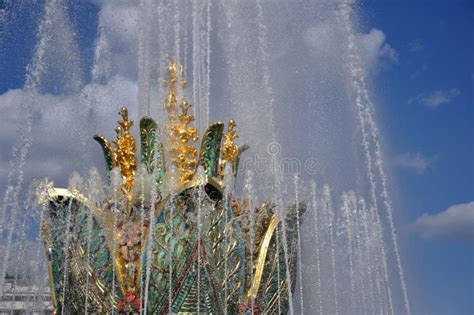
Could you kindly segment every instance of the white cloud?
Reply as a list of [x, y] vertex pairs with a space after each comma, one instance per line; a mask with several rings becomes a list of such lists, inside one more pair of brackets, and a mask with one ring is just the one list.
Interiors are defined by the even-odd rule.
[[417, 229], [423, 238], [427, 239], [440, 238], [449, 238], [469, 240], [474, 240], [474, 201], [463, 204], [454, 205], [443, 211], [437, 214], [432, 215], [426, 213], [419, 217], [414, 224], [415, 229]]
[[381, 67], [385, 67], [394, 64], [398, 64], [398, 54], [394, 48], [387, 43], [385, 34], [381, 30], [374, 28], [369, 33], [365, 34], [358, 34], [357, 36], [359, 40], [360, 46], [362, 51], [362, 55], [368, 67], [377, 69]]
[[12, 90], [0, 95], [0, 116], [2, 120], [0, 139], [0, 145], [2, 149], [0, 153], [0, 187], [4, 187], [6, 178], [10, 168], [11, 149], [18, 140], [16, 132], [18, 123], [18, 117], [25, 114], [21, 112], [22, 105], [29, 101], [33, 111], [33, 128], [32, 135], [33, 139], [28, 160], [24, 169], [27, 180], [34, 178], [49, 176], [55, 180], [64, 183], [69, 175], [75, 170], [84, 171], [92, 166], [103, 167], [100, 148], [91, 137], [97, 132], [112, 137], [115, 121], [119, 118], [117, 114], [121, 106], [126, 106], [130, 108], [132, 118], [136, 119], [137, 114], [137, 84], [121, 77], [112, 77], [107, 85], [92, 84], [86, 85], [79, 93], [66, 96], [58, 96], [47, 94], [38, 94], [31, 100], [25, 90]]
[[393, 158], [392, 162], [395, 166], [414, 169], [418, 174], [423, 174], [426, 170], [432, 163], [436, 159], [424, 157], [421, 153], [412, 153], [408, 152], [399, 155]]
[[416, 103], [425, 106], [433, 108], [437, 108], [444, 104], [450, 103], [452, 99], [460, 95], [460, 90], [453, 88], [449, 90], [436, 90], [430, 93], [426, 94], [420, 94], [415, 97], [411, 98], [408, 102], [409, 104]]
[[[394, 48], [387, 43], [385, 33], [378, 29], [374, 28], [367, 33], [360, 33], [356, 34], [356, 38], [361, 54], [362, 61], [368, 70], [377, 71], [384, 67], [394, 64], [398, 64], [398, 54]], [[341, 42], [342, 32], [334, 27], [334, 21], [326, 20], [307, 29], [304, 34], [304, 39], [307, 45], [311, 48], [318, 58], [322, 56], [330, 57], [335, 51], [343, 49]]]

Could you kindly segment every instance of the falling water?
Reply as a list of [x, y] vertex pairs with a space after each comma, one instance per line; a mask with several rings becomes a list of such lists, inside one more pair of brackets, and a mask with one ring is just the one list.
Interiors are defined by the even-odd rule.
[[23, 213], [23, 217], [20, 229], [20, 242], [17, 254], [17, 257], [15, 265], [14, 282], [14, 288], [12, 300], [12, 304], [11, 308], [14, 309], [13, 304], [16, 298], [16, 286], [18, 282], [19, 275], [20, 269], [23, 259], [25, 259], [25, 254], [26, 250], [25, 246], [26, 240], [26, 222], [28, 214], [24, 209]]
[[[345, 202], [352, 214], [352, 228], [353, 236], [352, 241], [354, 250], [353, 251], [354, 285], [356, 291], [355, 296], [358, 300], [355, 305], [361, 307], [364, 313], [372, 314], [383, 311], [380, 309], [376, 312], [375, 307], [374, 289], [375, 290], [373, 278], [380, 279], [380, 276], [373, 271], [372, 266], [378, 264], [374, 262], [373, 252], [379, 251], [378, 247], [374, 250], [375, 243], [371, 242], [370, 231], [364, 228], [369, 228], [374, 225], [368, 216], [367, 210], [360, 206], [356, 196], [351, 193], [345, 193], [343, 198], [347, 198]], [[367, 311], [370, 306], [371, 311]], [[352, 198], [356, 198], [354, 201]]]
[[[33, 297], [33, 300], [31, 304], [30, 303], [31, 309], [27, 310], [30, 312], [35, 308], [35, 306], [41, 285], [40, 278], [39, 280], [41, 268], [40, 266], [42, 261], [40, 260], [41, 254], [44, 249], [42, 245], [41, 236], [41, 229], [39, 229], [36, 239], [37, 243], [36, 248], [37, 248], [36, 255], [34, 262], [34, 271], [33, 276], [35, 277], [34, 286], [36, 291]], [[47, 210], [46, 205], [42, 205], [40, 210], [39, 217], [39, 221], [40, 227], [44, 224], [45, 214]], [[48, 186], [43, 185], [46, 184], [48, 183], [43, 183], [42, 189], [44, 189]]]
[[[116, 289], [117, 277], [116, 267], [115, 263], [113, 263], [112, 270], [112, 300], [115, 304]], [[116, 201], [114, 201], [115, 205], [112, 207], [114, 207], [113, 212], [114, 210], [113, 219], [113, 235], [116, 235], [117, 231], [118, 223], [118, 219], [117, 217], [118, 213], [117, 205]], [[117, 253], [117, 240], [115, 236], [113, 239], [113, 243], [112, 247], [113, 253]], [[112, 309], [112, 314], [115, 314], [115, 308]], [[116, 254], [111, 254], [114, 255]]]
[[175, 57], [174, 58], [178, 61], [182, 60], [181, 59], [180, 49], [181, 45], [181, 32], [180, 5], [179, 1], [175, 1], [174, 6], [174, 19], [173, 17], [174, 23], [174, 46], [175, 54], [174, 52]]
[[[373, 228], [376, 239], [376, 243], [378, 247], [384, 249], [381, 251], [382, 255], [381, 259], [377, 254], [376, 261], [380, 262], [380, 260], [385, 263], [378, 263], [376, 266], [376, 280], [381, 291], [380, 300], [381, 305], [385, 314], [388, 314], [388, 309], [393, 310], [392, 301], [392, 296], [388, 274], [388, 264], [386, 256], [385, 242], [384, 241], [383, 232], [380, 220], [377, 220], [375, 225]], [[371, 212], [375, 213], [378, 211], [372, 207]], [[381, 271], [380, 272], [378, 266], [382, 266]], [[385, 301], [387, 299], [388, 303]]]
[[[31, 119], [28, 119], [28, 125], [24, 145], [21, 150], [21, 154], [19, 160], [18, 167], [17, 182], [15, 188], [8, 186], [5, 197], [3, 208], [4, 214], [10, 208], [10, 214], [9, 218], [10, 222], [8, 228], [6, 245], [6, 249], [3, 258], [3, 262], [1, 271], [0, 276], [0, 297], [3, 293], [4, 281], [9, 261], [13, 237], [17, 216], [18, 211], [20, 206], [19, 198], [19, 194], [23, 183], [24, 177], [24, 167], [26, 159], [30, 145], [29, 135], [31, 131]], [[11, 198], [6, 198], [10, 195], [11, 193]]]
[[210, 42], [212, 27], [211, 10], [212, 0], [207, 0], [206, 3], [206, 21], [207, 19], [205, 37], [206, 35], [206, 55], [205, 53], [206, 58], [205, 62], [206, 66], [205, 71], [205, 83], [206, 81], [205, 90], [205, 96], [204, 118], [203, 122], [205, 127], [209, 124], [210, 110], [210, 98], [211, 76], [211, 40]]
[[[145, 219], [146, 215], [145, 210], [146, 210], [145, 205], [145, 197], [146, 199], [145, 191], [146, 187], [145, 186], [146, 181], [145, 180], [145, 169], [141, 167], [141, 171], [140, 176], [138, 176], [140, 187], [141, 192], [140, 195], [140, 225], [142, 238], [144, 239], [146, 234], [145, 233]], [[144, 295], [144, 288], [143, 273], [144, 271], [141, 265], [140, 267], [140, 272], [139, 276], [140, 282], [140, 296], [143, 297]], [[143, 313], [143, 309], [140, 310], [140, 315]], [[115, 248], [114, 251], [115, 253]]]
[[172, 201], [168, 209], [169, 213], [169, 231], [168, 235], [169, 239], [169, 249], [168, 258], [169, 258], [168, 263], [169, 272], [168, 277], [168, 297], [169, 313], [171, 313], [172, 300], [173, 296], [172, 295], [173, 289], [172, 285], [173, 275], [173, 241], [174, 217], [174, 208], [176, 207], [175, 202], [176, 201]]
[[[113, 227], [114, 234], [113, 241], [113, 253], [117, 253], [117, 239], [115, 236], [117, 231], [118, 223], [119, 204], [121, 188], [122, 184], [122, 179], [119, 168], [115, 168], [111, 170], [110, 179], [110, 183], [112, 195]], [[112, 296], [115, 301], [116, 294], [116, 282], [117, 276], [116, 265], [117, 264], [113, 263], [112, 268]], [[112, 313], [116, 312], [113, 308]]]
[[[379, 140], [378, 139], [378, 132], [377, 127], [374, 121], [373, 115], [370, 110], [367, 114], [371, 133], [375, 146], [375, 152], [376, 162], [375, 162], [381, 180], [382, 190], [381, 195], [387, 211], [387, 216], [389, 224], [392, 243], [394, 247], [395, 256], [403, 295], [406, 312], [407, 314], [411, 313], [406, 284], [399, 251], [399, 248], [396, 231], [393, 218], [392, 202], [388, 192], [387, 183], [387, 178], [384, 170], [383, 163], [382, 153]], [[373, 108], [373, 106], [370, 102], [367, 89], [364, 86], [364, 95], [368, 104], [369, 108]], [[390, 302], [392, 315], [394, 312], [391, 299]], [[364, 82], [363, 77], [362, 78], [362, 82]]]
[[[364, 246], [363, 250], [360, 250], [361, 259], [361, 265], [364, 266], [365, 265], [367, 269], [367, 282], [369, 286], [371, 296], [370, 297], [371, 302], [370, 303], [373, 315], [376, 312], [375, 307], [374, 284], [373, 277], [375, 274], [372, 267], [372, 263], [364, 263], [367, 258], [372, 259], [372, 253], [370, 241], [370, 237], [368, 227], [370, 220], [369, 214], [364, 200], [359, 198], [359, 207], [360, 211], [357, 217], [358, 221], [358, 227], [361, 234], [362, 232], [362, 238], [361, 242], [364, 242]], [[381, 296], [380, 287], [377, 282], [376, 286], [379, 299], [381, 304]], [[382, 307], [380, 303], [379, 312], [382, 313]]]
[[[280, 238], [280, 225], [278, 225], [276, 229], [276, 243], [277, 253], [277, 257], [280, 257], [280, 249], [281, 245]], [[282, 310], [281, 299], [281, 290], [278, 290], [278, 298], [277, 296], [278, 302], [278, 312], [280, 315]], [[281, 273], [280, 268], [277, 268], [277, 282], [279, 285], [282, 284], [281, 277]]]
[[72, 29], [72, 24], [69, 20], [67, 11], [68, 7], [65, 0], [47, 0], [45, 6], [44, 15], [38, 29], [38, 41], [33, 58], [33, 62], [30, 69], [25, 86], [36, 89], [41, 92], [52, 93], [61, 93], [66, 94], [78, 92], [83, 85], [83, 74], [79, 50], [74, 33]]
[[304, 299], [303, 288], [303, 275], [302, 262], [301, 247], [301, 243], [300, 212], [299, 183], [299, 175], [295, 174], [294, 178], [295, 194], [296, 217], [297, 231], [297, 245], [298, 267], [299, 283], [300, 305], [300, 311], [302, 315], [304, 314], [304, 304], [303, 297]]
[[196, 175], [199, 181], [198, 191], [197, 198], [195, 204], [197, 204], [197, 225], [198, 229], [197, 246], [198, 255], [197, 260], [197, 314], [200, 314], [201, 300], [201, 275], [202, 259], [203, 259], [201, 250], [205, 250], [201, 247], [202, 241], [202, 230], [203, 220], [202, 215], [204, 210], [202, 206], [204, 200], [205, 194], [204, 187], [202, 183], [204, 183], [205, 176], [205, 172], [203, 166], [199, 166], [197, 170]]
[[[157, 116], [153, 108], [157, 95], [161, 100], [165, 92], [160, 84], [166, 76], [165, 65], [171, 56], [184, 64], [192, 84], [192, 98], [198, 129], [202, 132], [208, 124], [211, 106], [217, 98], [231, 99], [231, 109], [241, 122], [242, 140], [250, 142], [254, 154], [264, 153], [270, 169], [264, 174], [245, 173], [244, 195], [248, 200], [251, 215], [248, 220], [252, 241], [255, 237], [255, 209], [260, 191], [271, 188], [270, 200], [275, 203], [275, 212], [285, 217], [285, 206], [295, 204], [297, 209], [307, 201], [315, 219], [309, 223], [297, 212], [298, 249], [297, 256], [297, 279], [291, 279], [288, 267], [286, 278], [288, 288], [294, 282], [299, 284], [298, 302], [289, 289], [289, 313], [294, 314], [293, 301], [298, 303], [303, 315], [304, 305], [314, 301], [317, 305], [315, 312], [321, 314], [328, 312], [343, 313], [350, 309], [353, 313], [396, 313], [392, 299], [392, 283], [389, 277], [390, 268], [382, 221], [381, 206], [386, 208], [386, 215], [400, 280], [406, 314], [411, 313], [393, 220], [393, 211], [384, 170], [378, 130], [375, 121], [374, 105], [370, 100], [352, 21], [352, 2], [342, 0], [339, 6], [340, 22], [345, 32], [349, 80], [355, 96], [356, 117], [359, 127], [369, 186], [368, 208], [361, 196], [350, 193], [342, 193], [342, 208], [333, 207], [331, 200], [342, 187], [324, 186], [320, 200], [316, 193], [316, 185], [313, 181], [308, 196], [301, 192], [304, 188], [297, 174], [294, 179], [295, 188], [294, 201], [288, 200], [281, 164], [280, 140], [277, 125], [285, 133], [291, 129], [279, 122], [280, 91], [272, 80], [279, 71], [274, 71], [274, 59], [272, 43], [274, 32], [266, 2], [259, 0], [249, 5], [252, 14], [248, 15], [244, 4], [237, 2], [194, 1], [188, 3], [141, 0], [139, 4], [138, 39], [136, 67], [138, 71], [138, 101], [141, 114], [155, 116], [161, 127], [165, 117], [161, 106]], [[6, 231], [6, 247], [1, 262], [0, 297], [2, 293], [5, 275], [12, 253], [17, 232], [20, 236], [20, 256], [24, 245], [24, 218], [21, 210], [21, 191], [24, 180], [24, 170], [32, 140], [34, 98], [44, 92], [63, 94], [78, 93], [83, 86], [81, 58], [73, 34], [72, 24], [67, 19], [67, 6], [61, 0], [47, 0], [38, 35], [38, 41], [25, 85], [28, 95], [23, 102], [23, 116], [19, 125], [20, 139], [13, 149], [0, 219], [0, 235]], [[106, 22], [100, 14], [97, 40], [95, 44], [95, 62], [91, 70], [93, 84], [106, 84], [113, 74], [114, 64], [110, 42], [114, 40], [107, 31]], [[155, 190], [152, 194], [148, 238], [146, 245], [146, 267], [141, 270], [140, 296], [144, 297], [144, 313], [147, 312], [153, 252], [152, 238], [155, 221], [154, 208], [159, 193]], [[198, 279], [201, 280], [202, 249], [200, 243], [203, 214], [200, 205], [205, 196], [201, 186], [196, 197], [199, 235], [198, 248]], [[289, 257], [285, 220], [276, 231], [277, 250], [283, 249], [286, 266], [293, 257]], [[71, 76], [60, 90], [48, 91], [52, 78], [61, 77], [65, 72]], [[169, 254], [168, 297], [170, 306], [172, 301], [173, 249], [170, 244]], [[146, 215], [144, 204], [145, 179], [139, 174], [136, 179], [142, 186], [141, 227], [144, 232]], [[300, 239], [310, 229], [311, 248], [315, 255], [307, 266], [305, 241]], [[60, 29], [61, 34], [53, 38], [54, 44], [63, 43], [64, 49], [57, 54], [50, 51], [51, 31]], [[224, 83], [222, 95], [211, 95], [211, 80], [215, 86], [223, 77], [229, 78], [228, 83]], [[224, 205], [229, 204], [233, 191], [233, 184], [225, 184]], [[68, 67], [63, 71], [50, 66], [50, 62], [55, 57]], [[220, 33], [221, 47], [215, 47], [211, 39], [215, 32]], [[112, 296], [116, 296], [116, 269], [113, 265]], [[305, 277], [306, 269], [313, 273], [316, 281], [310, 285]], [[171, 206], [169, 238], [173, 237], [173, 206]], [[117, 230], [117, 200], [115, 196], [114, 231]], [[67, 259], [70, 236], [67, 232], [64, 250]], [[344, 299], [346, 282], [350, 284], [350, 299]], [[259, 177], [264, 177], [269, 186], [260, 189]], [[269, 151], [268, 143], [278, 143], [278, 151]], [[198, 309], [201, 301], [202, 289], [198, 281]], [[223, 59], [224, 67], [220, 70], [214, 60]], [[70, 285], [66, 273], [63, 278], [63, 288]], [[225, 182], [233, 177], [227, 167]], [[65, 230], [70, 228], [70, 206]], [[91, 236], [89, 232], [87, 252], [89, 258]], [[227, 302], [228, 287], [224, 282], [224, 295]], [[229, 213], [225, 210], [225, 224], [229, 223]], [[92, 224], [92, 215], [89, 208], [88, 224]], [[249, 140], [245, 133], [259, 136]], [[111, 185], [118, 192], [119, 182]], [[278, 295], [278, 307], [281, 312], [282, 306]], [[229, 263], [225, 258], [225, 274]], [[89, 284], [89, 268], [85, 278]], [[307, 288], [315, 289], [308, 296]], [[41, 247], [38, 242], [38, 262]], [[117, 250], [116, 238], [112, 249]], [[278, 269], [278, 283], [282, 279]], [[353, 187], [359, 193], [360, 187]], [[88, 300], [86, 293], [86, 313]]]
[[317, 278], [316, 299], [319, 309], [319, 314], [323, 314], [322, 301], [321, 273], [320, 264], [320, 244], [319, 235], [320, 231], [319, 224], [318, 212], [316, 190], [316, 184], [313, 180], [311, 183], [311, 208], [313, 212], [314, 218], [314, 226], [315, 248], [315, 254]]
[[[9, 202], [11, 194], [13, 193], [13, 186], [8, 185], [6, 189], [1, 205], [1, 209], [0, 228], [0, 235], [2, 235], [3, 237], [4, 222], [6, 222], [5, 218], [7, 210], [7, 203]], [[11, 174], [13, 177], [13, 172], [9, 171], [9, 175]], [[7, 183], [8, 183], [12, 180], [8, 179], [7, 179]], [[11, 160], [10, 162], [10, 166], [13, 164]]]
[[[29, 147], [29, 140], [27, 140], [24, 147], [22, 149], [21, 157], [20, 157], [18, 174], [16, 188], [9, 186], [6, 193], [12, 193], [12, 197], [5, 202], [3, 211], [5, 212], [8, 206], [10, 209], [10, 213], [9, 220], [11, 220], [8, 227], [7, 237], [6, 248], [3, 258], [3, 262], [0, 277], [0, 297], [3, 293], [4, 281], [9, 261], [12, 243], [14, 230], [17, 218], [18, 209], [20, 206], [19, 200], [19, 196], [20, 190], [22, 186], [24, 177], [24, 166]], [[31, 129], [31, 120], [28, 128]], [[28, 133], [29, 134], [31, 130], [29, 130]]]
[[[360, 288], [357, 288], [357, 293], [358, 292], [361, 298], [361, 306], [363, 314], [367, 314], [367, 300], [366, 296], [371, 293], [373, 294], [373, 287], [366, 289], [366, 280], [368, 276], [370, 282], [371, 273], [370, 268], [366, 265], [371, 265], [363, 263], [369, 258], [368, 252], [363, 250], [359, 227], [362, 215], [361, 211], [357, 211], [355, 214], [354, 223], [356, 230], [355, 232], [356, 260], [355, 260], [358, 265], [358, 271], [356, 276], [358, 281], [356, 281]], [[372, 310], [371, 314], [375, 314], [374, 302], [372, 297]], [[364, 268], [367, 266], [369, 268]], [[370, 289], [370, 293], [368, 292]]]
[[[360, 58], [357, 51], [352, 26], [351, 17], [352, 5], [350, 1], [341, 1], [340, 9], [345, 29], [347, 33], [349, 61], [349, 66], [351, 70], [352, 82], [357, 94], [359, 114], [361, 116], [361, 128], [365, 130], [364, 125], [368, 125], [369, 131], [375, 147], [375, 164], [381, 181], [382, 189], [381, 195], [387, 212], [387, 217], [390, 229], [392, 242], [393, 243], [397, 266], [402, 289], [406, 313], [410, 314], [410, 306], [400, 257], [397, 238], [393, 220], [392, 202], [388, 193], [386, 176], [383, 167], [383, 162], [380, 144], [378, 138], [378, 131], [373, 116], [374, 107], [370, 100], [366, 86], [366, 81]], [[389, 282], [387, 278], [386, 282], [388, 293], [390, 313], [394, 312]], [[367, 155], [370, 154], [367, 147], [366, 149]], [[385, 274], [387, 274], [387, 267], [385, 267]], [[367, 164], [371, 163], [368, 159]]]
[[[195, 105], [193, 109], [195, 114], [198, 118], [202, 113], [201, 108], [202, 104], [201, 91], [201, 68], [202, 62], [200, 57], [202, 56], [201, 51], [202, 53], [201, 40], [201, 33], [200, 29], [201, 27], [202, 7], [204, 4], [204, 2], [193, 2], [192, 19], [192, 43], [193, 41], [192, 49], [192, 73], [193, 79], [192, 90], [192, 94]], [[198, 128], [201, 132], [202, 123], [198, 123]]]
[[[270, 81], [269, 59], [268, 36], [268, 32], [266, 24], [264, 21], [263, 8], [261, 0], [256, 0], [257, 12], [258, 38], [260, 56], [263, 75], [263, 82], [266, 102], [265, 107], [267, 111], [267, 117], [269, 120], [269, 124], [272, 135], [271, 141], [277, 141], [278, 139], [276, 134], [276, 130], [274, 112], [274, 105], [275, 101]], [[276, 159], [275, 163], [279, 163], [279, 155], [271, 155]], [[275, 176], [281, 176], [282, 174], [276, 172]]]
[[[349, 65], [353, 78], [354, 78], [352, 82], [357, 93], [356, 100], [356, 105], [358, 109], [358, 117], [362, 135], [362, 142], [365, 152], [367, 171], [367, 175], [370, 183], [371, 199], [378, 226], [381, 226], [380, 218], [377, 207], [377, 193], [376, 195], [377, 185], [375, 181], [375, 176], [372, 170], [372, 160], [373, 160], [368, 137], [368, 133], [366, 129], [366, 122], [364, 116], [365, 109], [363, 103], [362, 104], [361, 90], [358, 84], [358, 78], [356, 72], [360, 70], [354, 61], [357, 57], [355, 50], [355, 45], [354, 35], [350, 27], [350, 3], [341, 3], [341, 13], [347, 32], [349, 57], [352, 61]], [[388, 296], [390, 307], [393, 314], [393, 308], [388, 276], [387, 260], [384, 246], [382, 237], [381, 242], [382, 242], [381, 246], [383, 266], [383, 272], [385, 279], [385, 283], [388, 290]]]
[[[143, 314], [147, 314], [148, 303], [149, 293], [149, 285], [150, 281], [152, 260], [154, 247], [153, 236], [154, 232], [155, 218], [155, 207], [158, 196], [158, 193], [156, 185], [152, 185], [150, 202], [149, 219], [150, 220], [149, 227], [147, 243], [146, 256], [146, 273], [145, 282], [144, 307]], [[157, 174], [153, 174], [153, 178], [156, 178]]]
[[[184, 9], [184, 16], [183, 29], [184, 27], [182, 42], [183, 40], [183, 49], [182, 47], [183, 53], [182, 52], [183, 58], [183, 63], [185, 71], [187, 71], [189, 62], [188, 60], [190, 45], [188, 45], [189, 37], [189, 29], [188, 31], [189, 24], [188, 20], [189, 12], [189, 7], [191, 6], [186, 5]], [[191, 72], [186, 72], [186, 76], [189, 77], [190, 73]]]
[[151, 30], [150, 21], [152, 17], [151, 15], [153, 11], [149, 9], [150, 4], [150, 0], [140, 0], [140, 16], [141, 14], [138, 41], [139, 41], [138, 54], [138, 72], [139, 76], [138, 80], [139, 90], [139, 99], [140, 113], [150, 116], [151, 106], [150, 102], [151, 94], [150, 87], [151, 83], [150, 62], [150, 52]]
[[288, 295], [289, 312], [292, 315], [294, 314], [293, 297], [292, 290], [289, 288], [292, 288], [292, 280], [290, 270], [289, 257], [288, 248], [287, 229], [286, 222], [283, 218], [280, 232], [281, 234], [281, 242], [283, 242], [284, 256], [286, 268], [286, 275], [285, 273], [286, 279], [286, 284]]
[[[158, 96], [165, 96], [162, 83], [166, 78], [167, 73], [166, 70], [166, 64], [170, 59], [171, 45], [168, 36], [166, 36], [167, 32], [166, 23], [167, 18], [166, 14], [165, 1], [159, 1], [157, 5], [158, 31], [159, 44], [158, 65], [157, 71], [158, 73], [158, 80], [157, 78], [158, 86]], [[165, 112], [163, 106], [158, 106], [158, 118], [157, 123], [164, 123]], [[153, 9], [149, 7], [148, 10]]]
[[[255, 233], [255, 218], [256, 214], [255, 212], [256, 202], [254, 182], [254, 173], [249, 169], [246, 174], [245, 181], [245, 189], [244, 194], [248, 203], [248, 204], [244, 206], [250, 210], [247, 213], [248, 218], [246, 218], [246, 223], [249, 226], [243, 228], [248, 228], [250, 232], [250, 265], [254, 267]], [[254, 270], [252, 268], [250, 271], [250, 279], [253, 279], [254, 274]], [[253, 313], [254, 306], [252, 300], [251, 310]]]
[[[275, 201], [277, 206], [277, 212], [285, 218], [287, 216], [283, 212], [282, 206], [283, 200], [282, 196], [283, 194], [281, 182], [283, 175], [281, 168], [281, 154], [276, 129], [274, 107], [275, 100], [270, 80], [271, 80], [270, 73], [268, 39], [268, 32], [266, 24], [264, 20], [263, 7], [261, 0], [256, 0], [256, 14], [258, 51], [262, 72], [264, 101], [263, 106], [266, 113], [267, 125], [270, 132], [270, 137], [266, 140], [270, 143], [267, 147], [267, 153], [269, 153], [271, 174], [267, 174], [272, 177], [275, 194]], [[290, 314], [294, 313], [291, 281], [292, 281], [289, 271], [288, 245], [287, 240], [285, 219], [282, 220], [282, 229], [277, 229], [277, 247], [279, 252], [281, 240], [283, 242], [286, 270], [286, 283], [288, 290], [289, 310]], [[300, 235], [298, 231], [299, 272], [302, 272], [301, 266]], [[301, 312], [303, 312], [303, 295], [300, 290], [301, 307]], [[277, 144], [277, 150], [271, 150], [270, 144]], [[281, 314], [280, 295], [278, 298], [278, 309]], [[280, 283], [280, 273], [278, 270], [278, 283]], [[300, 289], [302, 288], [302, 282], [300, 277]], [[299, 209], [297, 205], [296, 211], [298, 216]], [[299, 217], [297, 221], [299, 225]], [[280, 232], [282, 237], [280, 238]]]
[[[193, 77], [192, 90], [192, 94], [194, 102], [195, 107], [194, 105], [193, 109], [195, 116], [200, 114], [201, 113], [200, 109], [202, 105], [201, 102], [200, 87], [201, 81], [199, 65], [202, 63], [200, 59], [201, 55], [200, 28], [200, 18], [203, 16], [200, 13], [203, 2], [194, 1], [192, 5], [193, 6], [192, 21], [192, 39], [193, 43], [192, 48], [192, 63], [193, 69], [192, 73]], [[199, 130], [202, 131], [201, 124], [199, 124]]]
[[[27, 68], [24, 89], [27, 95], [21, 105], [22, 112], [18, 124], [18, 140], [12, 151], [12, 158], [9, 164], [7, 179], [7, 187], [3, 201], [0, 229], [0, 236], [2, 236], [5, 219], [9, 210], [8, 218], [7, 237], [0, 275], [0, 298], [3, 293], [6, 271], [11, 252], [14, 227], [16, 223], [21, 190], [23, 187], [25, 166], [32, 141], [31, 135], [33, 124], [32, 120], [34, 99], [45, 83], [46, 74], [59, 69], [49, 69], [47, 62], [48, 52], [59, 43], [63, 45], [58, 49], [61, 56], [59, 62], [64, 62], [63, 70], [69, 75], [59, 85], [67, 92], [76, 91], [82, 84], [77, 54], [78, 50], [70, 28], [70, 24], [65, 13], [64, 4], [59, 0], [48, 0], [45, 5], [45, 12], [39, 25], [38, 34], [38, 41], [34, 50], [32, 62]], [[11, 184], [16, 178], [16, 185]], [[49, 42], [56, 40], [56, 44]], [[68, 49], [68, 54], [63, 53]]]
[[96, 83], [103, 82], [110, 78], [112, 70], [112, 66], [110, 46], [107, 32], [104, 25], [105, 24], [103, 16], [100, 16], [98, 23], [98, 36], [95, 44], [94, 57], [94, 64], [91, 71], [92, 77], [92, 81]]
[[[87, 315], [88, 311], [89, 299], [89, 295], [90, 277], [92, 276], [91, 255], [91, 246], [93, 226], [93, 218], [92, 207], [88, 207], [87, 226], [87, 232], [86, 255], [87, 261], [86, 266], [86, 270], [85, 301], [85, 312]], [[97, 196], [98, 192], [96, 189], [99, 189], [96, 176], [99, 176], [92, 170], [88, 179], [88, 183], [87, 187], [89, 200], [95, 201], [100, 200]]]
[[[232, 173], [232, 166], [230, 163], [226, 163], [224, 167], [224, 193], [223, 204], [225, 208], [224, 213], [224, 241], [226, 251], [229, 245], [228, 232], [229, 217], [228, 217], [230, 209], [230, 197], [232, 192], [234, 188], [234, 177]], [[228, 271], [228, 256], [229, 255], [225, 254], [224, 261], [224, 296], [225, 302], [224, 315], [227, 315], [228, 309], [227, 311], [228, 302], [227, 304], [228, 296], [228, 283], [227, 279]]]
[[352, 209], [353, 201], [352, 194], [344, 193], [342, 197], [342, 207], [343, 215], [345, 219], [345, 225], [347, 236], [347, 246], [349, 259], [350, 279], [350, 290], [352, 311], [355, 311], [354, 280], [353, 252], [353, 220], [352, 216], [353, 208]]
[[69, 250], [71, 234], [70, 228], [71, 224], [72, 208], [72, 197], [68, 203], [67, 209], [66, 222], [66, 238], [63, 249], [64, 261], [63, 269], [64, 271], [62, 287], [63, 288], [62, 297], [62, 303], [61, 314], [65, 314], [66, 294], [69, 288], [68, 284], [69, 264]]
[[[240, 129], [242, 137], [252, 139], [252, 148], [254, 154], [267, 158], [270, 167], [267, 172], [262, 172], [259, 177], [267, 177], [268, 191], [282, 195], [281, 182], [282, 180], [280, 150], [268, 151], [272, 144], [279, 148], [278, 136], [276, 132], [274, 112], [274, 98], [270, 80], [268, 39], [266, 25], [264, 21], [262, 4], [258, 1], [250, 7], [241, 2], [221, 2], [222, 15], [224, 19], [223, 23], [222, 37], [225, 61], [228, 67], [228, 85], [230, 101], [233, 113], [242, 127]], [[279, 198], [275, 199], [277, 207], [280, 207]], [[260, 120], [264, 118], [265, 124]]]
[[331, 256], [332, 276], [332, 280], [334, 299], [335, 314], [338, 314], [339, 310], [338, 303], [337, 287], [336, 264], [335, 246], [334, 235], [334, 210], [331, 203], [331, 194], [330, 189], [328, 185], [324, 185], [323, 190], [323, 206], [327, 216], [328, 220], [329, 232], [330, 244]]

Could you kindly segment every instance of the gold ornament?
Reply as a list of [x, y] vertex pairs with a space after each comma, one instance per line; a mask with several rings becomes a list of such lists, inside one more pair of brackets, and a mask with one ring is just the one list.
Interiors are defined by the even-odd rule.
[[134, 123], [133, 121], [128, 119], [128, 110], [126, 107], [122, 107], [119, 113], [122, 117], [122, 120], [118, 121], [119, 126], [115, 130], [117, 134], [117, 138], [114, 142], [115, 146], [114, 155], [114, 164], [120, 168], [123, 181], [122, 190], [128, 201], [131, 202], [132, 198], [131, 190], [132, 190], [137, 163], [135, 155], [136, 151], [136, 146], [134, 137], [130, 134], [130, 130]]
[[239, 152], [239, 148], [233, 141], [239, 137], [236, 133], [235, 129], [236, 125], [235, 121], [233, 119], [229, 120], [228, 131], [224, 136], [224, 143], [221, 150], [221, 158], [219, 162], [219, 173], [223, 179], [225, 165], [227, 162], [231, 163], [234, 175], [236, 174], [237, 168], [237, 159]]
[[195, 172], [197, 161], [197, 150], [189, 142], [196, 142], [199, 138], [196, 128], [190, 127], [190, 125], [194, 120], [194, 116], [187, 113], [192, 104], [183, 99], [179, 100], [178, 87], [183, 89], [187, 87], [187, 81], [179, 81], [178, 75], [182, 77], [183, 68], [174, 61], [171, 61], [168, 67], [168, 79], [165, 83], [169, 90], [164, 102], [164, 106], [168, 114], [169, 121], [165, 128], [168, 130], [169, 142], [168, 149], [170, 160], [176, 167], [179, 172], [181, 184], [185, 184], [191, 181]]

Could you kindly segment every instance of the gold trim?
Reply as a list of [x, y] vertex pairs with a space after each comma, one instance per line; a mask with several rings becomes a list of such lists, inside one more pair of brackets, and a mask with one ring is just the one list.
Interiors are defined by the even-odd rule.
[[261, 244], [257, 261], [256, 268], [254, 276], [252, 285], [247, 294], [247, 298], [255, 299], [257, 295], [259, 289], [264, 267], [269, 246], [275, 230], [279, 222], [279, 217], [275, 214], [273, 214], [271, 220], [264, 237]]

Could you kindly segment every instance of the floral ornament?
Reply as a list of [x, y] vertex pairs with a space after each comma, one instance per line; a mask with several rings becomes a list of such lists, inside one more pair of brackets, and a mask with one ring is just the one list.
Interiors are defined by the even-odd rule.
[[[142, 240], [141, 237], [141, 227], [137, 224], [132, 223], [134, 222], [128, 222], [123, 224], [119, 224], [118, 229], [120, 233], [119, 242], [120, 250], [120, 254], [122, 258], [126, 261], [132, 262], [137, 260], [140, 254], [140, 249]], [[147, 226], [142, 227], [146, 230]]]
[[249, 298], [247, 302], [247, 304], [243, 303], [238, 303], [237, 306], [237, 311], [239, 315], [260, 315], [261, 313], [260, 308], [256, 305], [254, 304], [253, 300]]
[[122, 300], [118, 303], [117, 308], [120, 314], [139, 314], [140, 312], [141, 307], [142, 303], [138, 296], [135, 293], [131, 292], [127, 292]]

